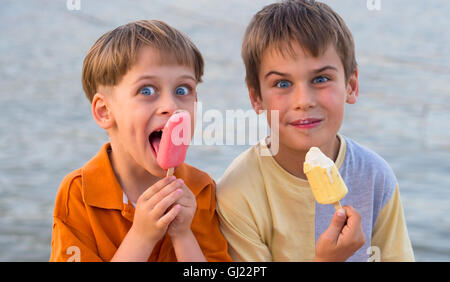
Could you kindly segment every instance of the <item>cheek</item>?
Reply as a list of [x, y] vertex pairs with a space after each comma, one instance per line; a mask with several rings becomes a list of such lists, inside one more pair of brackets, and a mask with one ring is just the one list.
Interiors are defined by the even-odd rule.
[[287, 113], [289, 109], [288, 108], [290, 107], [286, 107], [288, 104], [283, 96], [279, 95], [277, 96], [273, 96], [269, 98], [271, 99], [263, 99], [263, 110], [265, 110], [267, 115], [267, 121], [270, 127], [272, 128], [272, 123], [277, 123], [278, 125], [283, 121], [284, 117], [284, 113]]
[[288, 103], [288, 95], [280, 95], [276, 93], [267, 93], [262, 94], [262, 102], [261, 102], [263, 109], [268, 111], [273, 110], [278, 110], [282, 111], [286, 106]]
[[153, 114], [153, 110], [150, 105], [138, 105], [140, 106], [135, 106], [131, 108], [128, 108], [126, 114], [125, 112], [124, 118], [126, 121], [128, 129], [139, 138], [146, 136], [140, 136], [146, 134], [148, 127], [151, 123], [151, 121]]
[[274, 110], [279, 112], [280, 121], [282, 119], [282, 115], [290, 110], [292, 103], [292, 101], [290, 101], [290, 95], [273, 95], [268, 100], [266, 109], [274, 111]]
[[184, 101], [180, 106], [179, 108], [185, 111], [189, 112], [190, 116], [191, 132], [191, 139], [193, 138], [194, 132], [197, 115], [196, 110], [196, 103], [193, 99], [192, 101], [188, 101], [190, 102]]
[[342, 121], [344, 112], [345, 104], [345, 95], [340, 94], [336, 96], [336, 93], [346, 93], [341, 90], [340, 91], [342, 92], [331, 91], [328, 93], [322, 93], [325, 95], [320, 95], [319, 102], [322, 108], [326, 110], [327, 112], [328, 117], [339, 123]]
[[189, 111], [191, 118], [191, 139], [193, 138], [194, 134], [196, 119], [196, 115], [194, 110], [190, 111]]

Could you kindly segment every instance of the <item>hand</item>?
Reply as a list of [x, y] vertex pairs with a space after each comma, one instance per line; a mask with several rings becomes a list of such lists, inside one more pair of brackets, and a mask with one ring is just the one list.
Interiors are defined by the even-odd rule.
[[130, 230], [145, 240], [155, 243], [160, 240], [167, 230], [169, 225], [181, 211], [182, 206], [176, 203], [181, 197], [183, 193], [182, 186], [176, 179], [175, 177], [166, 177], [157, 182], [146, 190], [137, 200], [133, 224]]
[[350, 257], [355, 252], [365, 244], [365, 238], [361, 224], [361, 216], [352, 206], [344, 206], [343, 209], [337, 210], [332, 219], [330, 226], [320, 236], [316, 245], [316, 256], [315, 261], [344, 261]]
[[182, 186], [183, 194], [179, 200], [175, 203], [181, 206], [181, 210], [169, 226], [167, 231], [169, 236], [171, 236], [172, 240], [176, 239], [181, 236], [187, 236], [191, 230], [191, 224], [195, 213], [197, 208], [196, 199], [194, 195], [190, 189], [185, 185], [182, 179], [177, 179]]

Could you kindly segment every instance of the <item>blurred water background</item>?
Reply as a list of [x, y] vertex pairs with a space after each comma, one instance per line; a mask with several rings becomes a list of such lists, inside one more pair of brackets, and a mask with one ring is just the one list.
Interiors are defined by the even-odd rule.
[[[80, 0], [80, 10], [68, 10], [67, 0], [0, 0], [0, 261], [48, 261], [50, 251], [52, 216], [54, 200], [60, 182], [67, 173], [81, 166], [92, 157], [107, 140], [106, 133], [96, 125], [90, 114], [90, 104], [84, 96], [80, 82], [82, 62], [89, 48], [100, 35], [120, 25], [139, 19], [160, 19], [188, 34], [203, 53], [206, 63], [204, 81], [198, 88], [199, 99], [203, 104], [203, 110], [214, 109], [224, 112], [231, 109], [251, 109], [244, 81], [244, 69], [240, 54], [240, 45], [243, 33], [252, 15], [272, 1], [262, 0], [245, 1], [237, 0], [172, 0], [132, 1]], [[348, 105], [341, 133], [374, 150], [387, 160], [395, 172], [398, 179], [410, 238], [418, 261], [450, 261], [450, 113], [449, 109], [450, 47], [450, 0], [423, 1], [397, 0], [380, 0], [381, 10], [369, 9], [366, 0], [327, 1], [344, 19], [354, 35], [359, 66], [360, 97], [356, 105]], [[191, 146], [188, 155], [188, 162], [207, 172], [217, 180], [235, 157], [249, 146], [197, 146]]]

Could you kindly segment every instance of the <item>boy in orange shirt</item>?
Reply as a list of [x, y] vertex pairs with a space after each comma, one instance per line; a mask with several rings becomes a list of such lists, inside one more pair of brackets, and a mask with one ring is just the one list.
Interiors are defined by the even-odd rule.
[[196, 87], [203, 73], [203, 59], [195, 45], [183, 34], [160, 21], [138, 21], [121, 26], [99, 38], [85, 58], [82, 77], [84, 90], [91, 103], [92, 114], [97, 124], [106, 131], [110, 139], [92, 159], [81, 168], [68, 174], [61, 183], [55, 204], [51, 254], [50, 261], [231, 261], [227, 251], [227, 244], [219, 229], [215, 206], [215, 183], [207, 174], [185, 163], [176, 168], [173, 177], [165, 177], [165, 171], [156, 163], [155, 137], [175, 111], [181, 109], [194, 115], [194, 104], [197, 100]]

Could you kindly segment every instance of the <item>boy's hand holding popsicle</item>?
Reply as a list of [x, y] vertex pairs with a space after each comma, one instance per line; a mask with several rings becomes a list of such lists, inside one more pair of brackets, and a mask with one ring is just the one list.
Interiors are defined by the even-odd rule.
[[182, 197], [183, 192], [181, 183], [173, 176], [161, 179], [149, 188], [138, 198], [133, 223], [131, 230], [145, 240], [152, 243], [151, 245], [153, 245], [161, 239], [166, 232], [170, 224], [181, 211], [181, 206], [175, 203]]
[[161, 179], [149, 188], [138, 198], [134, 215], [133, 224], [111, 261], [147, 261], [149, 256], [157, 242], [163, 237], [171, 223], [180, 212], [182, 207], [176, 203], [182, 196], [183, 192], [181, 183], [173, 176]]
[[181, 183], [183, 193], [176, 203], [180, 210], [174, 219], [169, 226], [167, 231], [169, 236], [171, 236], [172, 240], [176, 239], [178, 237], [183, 237], [191, 232], [191, 224], [195, 213], [197, 208], [197, 205], [195, 197], [191, 190], [185, 185], [182, 179], [176, 179]]
[[316, 243], [316, 252], [315, 261], [319, 262], [322, 261], [330, 261], [337, 262], [346, 260], [355, 252], [364, 245], [365, 239], [361, 225], [361, 216], [350, 206], [344, 206], [336, 211], [328, 228], [320, 236]]
[[306, 155], [303, 169], [309, 182], [316, 201], [321, 204], [334, 204], [336, 211], [328, 228], [325, 232], [321, 234], [316, 244], [316, 254], [315, 261], [344, 261], [350, 257], [355, 252], [365, 244], [365, 238], [361, 224], [361, 217], [357, 211], [350, 206], [341, 207], [340, 200], [348, 193], [348, 189], [339, 172], [334, 162], [325, 155], [316, 147], [312, 147]]

